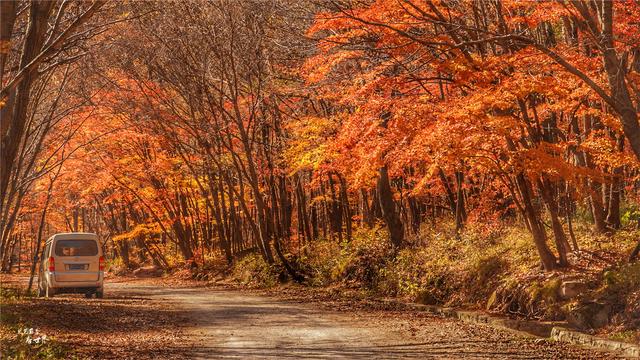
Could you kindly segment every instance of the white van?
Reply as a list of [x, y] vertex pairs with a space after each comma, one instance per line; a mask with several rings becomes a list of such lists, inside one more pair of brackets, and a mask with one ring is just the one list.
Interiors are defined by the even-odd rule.
[[38, 277], [38, 296], [51, 297], [56, 294], [65, 293], [84, 293], [88, 299], [95, 293], [96, 298], [103, 298], [104, 259], [97, 235], [92, 233], [60, 233], [52, 236], [46, 241], [44, 249], [41, 255]]

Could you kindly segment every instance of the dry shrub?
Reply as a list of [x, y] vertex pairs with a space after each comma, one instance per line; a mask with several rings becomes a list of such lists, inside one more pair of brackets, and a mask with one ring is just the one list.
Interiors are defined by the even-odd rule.
[[310, 284], [316, 286], [324, 286], [337, 283], [347, 283], [353, 286], [360, 286], [367, 289], [374, 289], [379, 280], [379, 273], [387, 264], [393, 254], [387, 232], [380, 225], [372, 228], [358, 228], [354, 231], [352, 240], [340, 243], [324, 239], [312, 242], [305, 247], [304, 254], [300, 259], [299, 267], [311, 277]]
[[544, 279], [540, 279], [537, 277], [524, 277], [519, 280], [511, 279], [502, 282], [489, 297], [486, 306], [488, 310], [495, 312], [516, 315], [528, 318], [532, 318], [546, 320], [561, 320], [565, 318], [561, 308], [558, 296], [558, 292], [561, 282], [558, 278]]
[[232, 278], [244, 285], [252, 287], [274, 287], [278, 282], [278, 275], [281, 271], [275, 266], [270, 265], [258, 254], [249, 254], [237, 262], [233, 268], [232, 274]]

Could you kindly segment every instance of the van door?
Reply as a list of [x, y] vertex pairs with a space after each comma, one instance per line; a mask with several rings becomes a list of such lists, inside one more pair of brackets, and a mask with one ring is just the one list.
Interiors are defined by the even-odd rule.
[[53, 251], [55, 262], [55, 280], [59, 282], [78, 282], [97, 281], [99, 278], [99, 251], [97, 241], [92, 239], [60, 239], [55, 242]]

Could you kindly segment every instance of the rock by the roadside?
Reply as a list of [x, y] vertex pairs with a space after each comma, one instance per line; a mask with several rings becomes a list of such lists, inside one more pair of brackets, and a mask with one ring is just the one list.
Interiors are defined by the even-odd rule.
[[574, 327], [582, 330], [599, 328], [605, 326], [609, 323], [610, 314], [612, 309], [611, 305], [594, 302], [588, 302], [590, 303], [581, 304], [567, 313], [567, 320], [570, 325]]
[[588, 286], [584, 282], [578, 281], [564, 281], [561, 285], [559, 289], [559, 296], [563, 299], [572, 299], [584, 293], [588, 290]]
[[145, 267], [142, 267], [137, 269], [132, 272], [133, 275], [137, 277], [154, 277], [161, 276], [163, 272], [162, 269], [161, 269], [156, 266], [149, 266]]
[[435, 305], [439, 303], [437, 299], [428, 291], [427, 290], [423, 290], [418, 293], [415, 299], [415, 302], [420, 304], [429, 305]]

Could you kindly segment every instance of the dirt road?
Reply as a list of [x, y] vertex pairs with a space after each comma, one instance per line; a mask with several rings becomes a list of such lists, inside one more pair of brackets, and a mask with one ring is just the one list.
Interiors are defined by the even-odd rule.
[[160, 287], [137, 282], [107, 283], [105, 293], [115, 298], [140, 298], [149, 299], [153, 302], [171, 302], [187, 316], [190, 324], [182, 324], [190, 343], [182, 351], [185, 358], [220, 359], [276, 358], [334, 359], [338, 358], [361, 359], [431, 358], [466, 359], [579, 359], [614, 358], [612, 354], [601, 354], [593, 351], [521, 336], [507, 331], [500, 331], [485, 326], [468, 324], [421, 313], [358, 310], [353, 312], [336, 311], [314, 304], [304, 304], [228, 290], [197, 288], [182, 288]]

